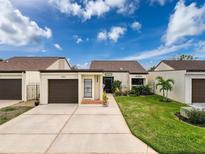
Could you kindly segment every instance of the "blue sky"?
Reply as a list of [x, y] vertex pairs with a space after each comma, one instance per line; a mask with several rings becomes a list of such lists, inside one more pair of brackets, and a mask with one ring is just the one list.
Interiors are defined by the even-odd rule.
[[0, 57], [7, 58], [13, 56], [66, 56], [72, 65], [77, 65], [82, 68], [88, 67], [90, 61], [96, 59], [133, 60], [137, 60], [147, 68], [151, 67], [163, 59], [169, 59], [181, 54], [191, 54], [201, 59], [205, 59], [205, 5], [203, 0], [194, 1], [190, 0], [42, 0], [0, 0]]

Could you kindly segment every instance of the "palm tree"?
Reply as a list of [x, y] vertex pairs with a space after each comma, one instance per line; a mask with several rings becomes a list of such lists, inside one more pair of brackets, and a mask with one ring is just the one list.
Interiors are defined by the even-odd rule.
[[155, 79], [159, 82], [156, 84], [156, 88], [160, 87], [159, 86], [162, 88], [158, 89], [163, 92], [163, 99], [164, 101], [168, 101], [168, 92], [172, 90], [174, 82], [174, 80], [170, 79], [164, 80], [166, 79], [164, 79], [160, 76], [159, 76]]

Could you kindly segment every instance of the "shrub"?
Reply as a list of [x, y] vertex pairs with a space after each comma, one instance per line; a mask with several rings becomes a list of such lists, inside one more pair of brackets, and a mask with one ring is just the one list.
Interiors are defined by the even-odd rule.
[[142, 86], [144, 85], [140, 86], [133, 86], [131, 91], [129, 91], [129, 94], [137, 96], [142, 95], [150, 95], [151, 94], [151, 90], [149, 86], [148, 85]]
[[135, 90], [131, 89], [133, 90], [129, 90], [128, 93], [129, 96], [137, 96], [135, 94]]
[[121, 81], [117, 80], [115, 80], [112, 84], [112, 91], [114, 94], [117, 89], [118, 89], [120, 92], [122, 88], [121, 87]]
[[132, 88], [132, 92], [133, 91], [135, 96], [139, 96], [140, 94], [140, 89], [141, 91], [140, 86], [133, 86]]
[[114, 92], [114, 95], [117, 96], [121, 96], [122, 93], [120, 89], [116, 88]]
[[141, 91], [140, 95], [150, 95], [151, 93], [151, 88], [147, 85], [143, 86], [141, 86]]
[[203, 111], [201, 111], [197, 109], [193, 109], [189, 112], [188, 113], [188, 120], [190, 123], [195, 124], [204, 125], [205, 123], [205, 112]]

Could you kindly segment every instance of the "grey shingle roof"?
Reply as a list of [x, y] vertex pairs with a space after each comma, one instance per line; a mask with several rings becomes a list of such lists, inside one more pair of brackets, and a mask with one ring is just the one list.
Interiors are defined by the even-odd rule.
[[205, 60], [163, 60], [162, 62], [166, 64], [176, 70], [183, 70], [198, 71], [204, 71], [205, 69]]
[[48, 68], [48, 67], [59, 59], [64, 58], [62, 57], [13, 57], [6, 60], [0, 62], [0, 71], [6, 71], [4, 70], [11, 71], [19, 71], [17, 70], [31, 71], [44, 70]]

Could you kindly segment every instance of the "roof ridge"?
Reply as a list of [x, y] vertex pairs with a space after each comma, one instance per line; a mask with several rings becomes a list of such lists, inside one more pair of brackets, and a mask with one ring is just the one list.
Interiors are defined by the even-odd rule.
[[117, 61], [122, 62], [120, 61], [127, 62], [139, 62], [136, 60], [93, 60], [90, 62], [119, 62]]
[[66, 57], [60, 56], [14, 56], [7, 59], [20, 58], [65, 58], [66, 60]]
[[162, 60], [162, 62], [167, 61], [180, 61], [184, 62], [191, 61], [205, 61], [205, 60], [173, 60], [169, 59], [171, 60]]

